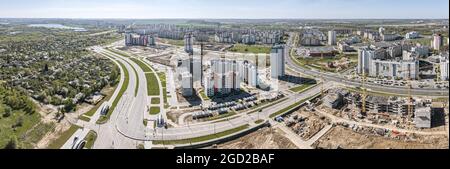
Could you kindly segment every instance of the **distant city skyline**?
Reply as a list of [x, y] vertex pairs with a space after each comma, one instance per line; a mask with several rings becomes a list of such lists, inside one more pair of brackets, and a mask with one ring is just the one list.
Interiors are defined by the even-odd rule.
[[448, 19], [449, 11], [449, 0], [443, 0], [335, 0], [228, 0], [224, 1], [208, 0], [92, 0], [88, 1], [70, 0], [61, 1], [59, 0], [13, 0], [15, 1], [0, 2], [0, 18], [84, 18], [88, 19], [101, 18], [109, 19], [113, 18], [120, 19], [167, 19], [171, 18], [180, 19], [281, 19]]

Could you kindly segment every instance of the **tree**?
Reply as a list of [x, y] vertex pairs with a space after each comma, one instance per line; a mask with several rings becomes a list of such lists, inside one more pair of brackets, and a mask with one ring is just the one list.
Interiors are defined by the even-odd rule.
[[17, 139], [14, 135], [5, 146], [4, 149], [17, 149], [19, 148]]
[[23, 125], [23, 121], [24, 123], [23, 117], [20, 117], [16, 123], [13, 127], [13, 128], [22, 127]]
[[77, 104], [74, 104], [72, 99], [67, 99], [64, 104], [64, 112], [66, 113], [70, 112], [75, 109], [76, 105]]
[[7, 106], [4, 108], [4, 112], [3, 117], [5, 117], [6, 118], [11, 116], [12, 110], [9, 106]]
[[44, 68], [44, 72], [48, 72], [49, 71], [48, 64], [45, 64]]

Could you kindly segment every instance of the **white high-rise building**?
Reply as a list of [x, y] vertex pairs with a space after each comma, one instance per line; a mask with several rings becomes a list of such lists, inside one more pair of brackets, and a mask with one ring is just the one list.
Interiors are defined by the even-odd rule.
[[441, 48], [442, 45], [443, 47], [443, 40], [441, 35], [439, 34], [435, 34], [434, 36], [433, 34], [432, 48], [435, 50], [440, 50]]
[[332, 46], [335, 45], [336, 45], [336, 33], [333, 29], [332, 31], [328, 31], [328, 45]]
[[182, 87], [181, 85], [182, 91], [182, 95], [186, 97], [189, 97], [193, 95], [193, 88], [192, 83], [193, 85], [193, 80], [192, 76], [189, 72], [185, 71], [182, 74], [181, 72], [182, 82], [181, 80]]
[[192, 54], [193, 53], [194, 37], [192, 33], [187, 33], [184, 37], [184, 42], [185, 52]]
[[285, 47], [282, 45], [275, 45], [272, 49], [270, 56], [271, 72], [271, 77], [274, 78], [279, 78], [285, 76], [285, 58], [286, 54]]
[[450, 80], [449, 79], [449, 60], [447, 59], [442, 59], [440, 63], [440, 71], [441, 75], [439, 76], [441, 76], [441, 80], [446, 81]]
[[204, 81], [204, 86], [205, 94], [209, 97], [211, 97], [215, 95], [215, 91], [213, 75], [212, 72], [209, 72], [205, 74]]
[[239, 66], [240, 67], [236, 61], [229, 60], [225, 60], [219, 59], [221, 60], [211, 60], [211, 72], [205, 76], [205, 90], [210, 90], [214, 89], [214, 92], [208, 92], [212, 95], [219, 93], [224, 95], [227, 94], [231, 93], [233, 91], [239, 91], [240, 89], [241, 77], [239, 72], [240, 70]]
[[128, 47], [129, 46], [132, 44], [133, 35], [130, 33], [126, 33], [125, 36], [125, 43]]
[[360, 74], [369, 74], [369, 72], [371, 65], [372, 59], [373, 59], [375, 55], [375, 51], [371, 49], [367, 49], [367, 48], [365, 49], [360, 49], [358, 52], [358, 62], [357, 73]]
[[384, 27], [380, 27], [379, 30], [379, 34], [382, 35], [384, 34], [386, 29]]
[[152, 46], [156, 45], [156, 36], [154, 35], [150, 35], [148, 41], [148, 45]]
[[258, 82], [258, 70], [256, 66], [254, 65], [249, 65], [248, 68], [248, 85], [255, 88], [259, 85]]
[[[192, 60], [192, 69], [193, 81], [196, 82], [201, 80], [201, 60], [197, 58], [196, 58]], [[179, 61], [179, 68], [184, 68], [182, 69], [186, 70], [191, 73], [191, 68], [190, 57], [192, 56], [184, 56], [186, 57], [181, 57]]]

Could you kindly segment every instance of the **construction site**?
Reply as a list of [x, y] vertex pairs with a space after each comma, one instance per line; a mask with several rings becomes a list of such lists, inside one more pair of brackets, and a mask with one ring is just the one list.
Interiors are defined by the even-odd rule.
[[351, 126], [346, 127], [342, 126], [337, 126], [330, 130], [328, 133], [315, 143], [312, 145], [317, 149], [449, 149], [448, 141], [448, 137], [444, 135], [427, 136], [414, 134], [404, 134], [402, 135], [393, 133], [388, 136], [385, 135], [383, 130], [379, 135], [376, 129], [370, 128], [358, 127], [358, 129], [351, 129]]
[[355, 92], [340, 88], [332, 88], [323, 92], [322, 96], [311, 100], [285, 115], [276, 117], [271, 127], [261, 129], [246, 136], [230, 142], [215, 146], [220, 149], [270, 149], [274, 148], [295, 149], [301, 148], [324, 149], [449, 149], [448, 128], [448, 100], [439, 100], [423, 97], [412, 97], [413, 104], [408, 104], [409, 97], [388, 97]]
[[285, 138], [286, 133], [285, 133], [279, 129], [273, 128], [264, 128], [245, 136], [233, 141], [215, 146], [214, 148], [221, 149], [299, 149], [296, 145], [286, 137]]
[[325, 92], [324, 97], [319, 101], [313, 104], [309, 105], [311, 110], [318, 114], [330, 118], [334, 127], [312, 145], [315, 148], [334, 149], [338, 148], [347, 149], [391, 149], [423, 149], [431, 148], [433, 149], [448, 148], [448, 100], [438, 100], [426, 97], [414, 97], [384, 96], [366, 93], [364, 90], [361, 92], [356, 92], [340, 88], [334, 88]]

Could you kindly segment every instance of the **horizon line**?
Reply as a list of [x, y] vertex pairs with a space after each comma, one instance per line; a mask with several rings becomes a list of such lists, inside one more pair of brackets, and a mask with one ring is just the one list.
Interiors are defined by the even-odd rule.
[[101, 20], [99, 19], [108, 20], [449, 20], [449, 18], [175, 18], [177, 17], [171, 18], [97, 18], [79, 17], [81, 18], [73, 17], [60, 17], [62, 18], [54, 17], [56, 18], [48, 17], [0, 17], [0, 19], [70, 19], [91, 20]]

